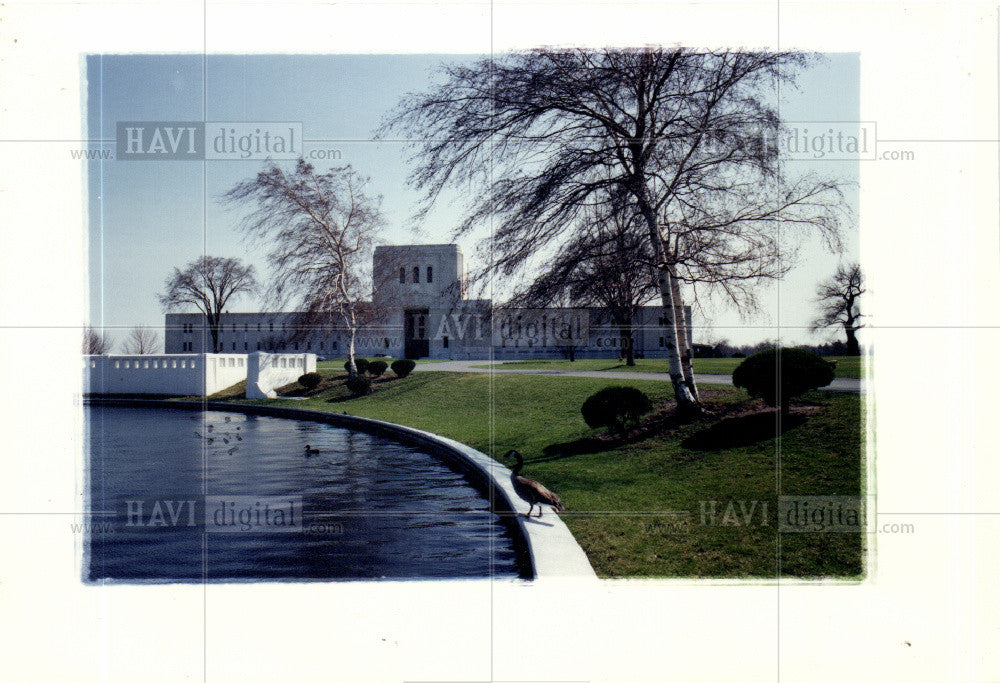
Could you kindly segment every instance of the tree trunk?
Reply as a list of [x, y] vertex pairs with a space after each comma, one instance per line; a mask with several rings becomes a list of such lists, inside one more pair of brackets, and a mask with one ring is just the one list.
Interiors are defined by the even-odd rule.
[[624, 326], [620, 328], [620, 340], [622, 352], [622, 356], [629, 367], [635, 366], [634, 346], [632, 336], [631, 326]]
[[668, 267], [675, 319], [681, 321], [678, 330], [678, 337], [680, 341], [682, 373], [692, 392], [696, 401], [700, 401], [696, 384], [694, 380], [692, 364], [693, 350], [691, 335], [684, 309], [683, 300], [676, 272], [673, 266]]
[[855, 329], [850, 325], [844, 325], [847, 338], [847, 354], [850, 356], [861, 356], [860, 348]]
[[356, 329], [352, 324], [349, 328], [348, 364], [348, 372], [350, 377], [357, 376], [357, 368], [355, 360], [355, 347]]
[[215, 314], [208, 319], [209, 323], [209, 328], [212, 340], [212, 346], [213, 350], [212, 353], [220, 353], [219, 335], [220, 319], [219, 314]]
[[685, 414], [699, 414], [701, 410], [698, 400], [683, 373], [679, 351], [677, 322], [675, 318], [673, 296], [666, 267], [663, 246], [653, 210], [643, 192], [636, 192], [639, 208], [646, 222], [653, 248], [657, 269], [657, 276], [666, 325], [666, 334], [665, 343], [671, 380], [674, 389], [678, 413]]

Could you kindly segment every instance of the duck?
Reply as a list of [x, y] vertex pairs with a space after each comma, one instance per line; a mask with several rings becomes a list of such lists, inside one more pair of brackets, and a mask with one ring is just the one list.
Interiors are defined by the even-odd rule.
[[530, 517], [535, 504], [539, 507], [538, 517], [542, 517], [542, 505], [549, 505], [554, 512], [564, 512], [565, 510], [560, 498], [537, 481], [520, 476], [520, 472], [523, 467], [523, 458], [520, 452], [511, 450], [506, 453], [505, 458], [512, 458], [516, 460], [516, 464], [511, 470], [511, 484], [518, 496], [530, 504], [529, 511], [525, 516]]
[[320, 452], [318, 448], [311, 448], [309, 444], [305, 444], [305, 452], [307, 456], [316, 455]]

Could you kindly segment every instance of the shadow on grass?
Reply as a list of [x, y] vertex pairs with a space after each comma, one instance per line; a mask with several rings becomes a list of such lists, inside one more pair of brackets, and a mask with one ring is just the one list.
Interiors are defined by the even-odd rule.
[[775, 438], [780, 433], [784, 433], [803, 424], [808, 419], [805, 415], [793, 413], [781, 419], [780, 432], [776, 411], [768, 411], [733, 417], [725, 418], [695, 433], [681, 442], [682, 447], [693, 450], [714, 451], [750, 445]]
[[551, 444], [542, 448], [543, 456], [536, 458], [532, 458], [532, 462], [547, 462], [573, 456], [603, 452], [628, 444], [638, 443], [675, 430], [687, 422], [679, 418], [672, 407], [646, 418], [638, 425], [629, 430], [627, 437], [616, 434], [605, 433], [579, 438], [572, 441]]
[[551, 444], [543, 448], [543, 456], [531, 459], [535, 462], [547, 462], [577, 455], [596, 453], [612, 449], [625, 443], [623, 439], [613, 439], [609, 437], [599, 437], [589, 436], [566, 442]]

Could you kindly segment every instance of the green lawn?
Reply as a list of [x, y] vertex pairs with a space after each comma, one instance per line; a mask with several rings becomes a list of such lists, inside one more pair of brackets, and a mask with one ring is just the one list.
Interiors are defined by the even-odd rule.
[[[585, 397], [611, 383], [642, 388], [661, 408], [670, 406], [671, 386], [661, 382], [522, 375], [496, 375], [438, 372], [381, 380], [372, 395], [352, 399], [331, 370], [322, 372], [334, 383], [317, 395], [292, 403], [294, 407], [336, 411], [408, 425], [451, 437], [497, 457], [513, 447], [525, 454], [525, 473], [560, 494], [568, 511], [563, 517], [601, 577], [775, 577], [779, 547], [775, 523], [732, 526], [702, 524], [702, 501], [717, 501], [718, 521], [729, 501], [767, 501], [770, 517], [776, 514], [776, 444], [773, 414], [760, 413], [766, 407], [747, 399], [743, 392], [720, 386], [702, 386], [703, 399], [717, 414], [697, 423], [672, 427], [662, 413], [648, 421], [647, 433], [622, 446], [585, 425], [579, 411]], [[814, 392], [797, 409], [805, 418], [781, 436], [781, 489], [784, 494], [819, 495], [859, 495], [862, 490], [861, 398], [857, 395]], [[781, 534], [781, 575], [855, 577], [862, 575], [863, 535], [838, 533]], [[290, 405], [281, 400], [260, 402]]]
[[[521, 368], [525, 369], [621, 371], [666, 373], [669, 369], [667, 359], [638, 359], [635, 366], [630, 367], [617, 359], [581, 359], [573, 361], [558, 359], [540, 359], [534, 360], [498, 362], [495, 366], [501, 368]], [[706, 374], [730, 374], [743, 360], [736, 358], [695, 358], [692, 362], [694, 372]], [[835, 356], [827, 360], [837, 360], [835, 378], [861, 378], [863, 371], [863, 357]], [[472, 367], [489, 368], [489, 363]]]

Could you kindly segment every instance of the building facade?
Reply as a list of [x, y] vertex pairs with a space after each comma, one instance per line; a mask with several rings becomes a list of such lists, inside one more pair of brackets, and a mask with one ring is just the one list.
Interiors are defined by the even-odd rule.
[[[374, 296], [366, 305], [367, 321], [357, 334], [354, 348], [358, 355], [462, 360], [466, 359], [587, 358], [613, 358], [623, 354], [620, 331], [601, 308], [495, 309], [489, 299], [467, 299], [467, 276], [464, 256], [457, 244], [379, 246], [373, 256]], [[219, 338], [222, 353], [276, 352], [281, 353], [312, 353], [324, 358], [345, 357], [350, 339], [347, 330], [335, 323], [304, 329], [296, 312], [227, 313], [222, 314]], [[212, 337], [201, 313], [170, 313], [165, 316], [165, 353], [212, 353]], [[660, 306], [641, 306], [631, 327], [635, 357], [664, 357], [666, 353], [663, 311]], [[687, 307], [685, 324], [690, 330], [691, 312]]]

